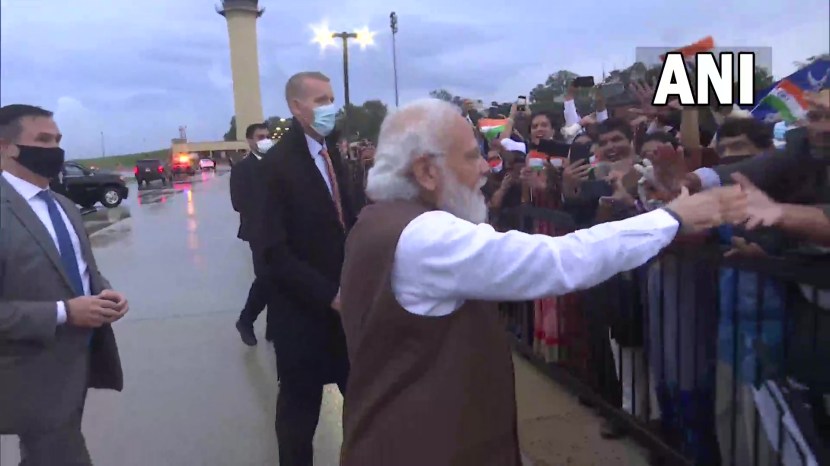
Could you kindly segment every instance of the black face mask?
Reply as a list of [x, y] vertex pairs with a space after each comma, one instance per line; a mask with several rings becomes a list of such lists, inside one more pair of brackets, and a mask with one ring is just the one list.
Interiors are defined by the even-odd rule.
[[65, 158], [65, 154], [64, 150], [58, 147], [47, 148], [34, 146], [18, 145], [19, 151], [19, 155], [17, 161], [20, 165], [40, 176], [51, 179], [57, 176], [61, 172]]

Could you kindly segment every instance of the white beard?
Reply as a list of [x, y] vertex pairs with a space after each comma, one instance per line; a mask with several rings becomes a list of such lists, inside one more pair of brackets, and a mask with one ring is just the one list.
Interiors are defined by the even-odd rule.
[[486, 182], [486, 178], [482, 178], [476, 185], [474, 189], [468, 188], [459, 182], [456, 176], [449, 169], [442, 167], [443, 186], [444, 188], [442, 198], [438, 203], [439, 208], [460, 218], [475, 224], [485, 223], [488, 218], [487, 204], [481, 189]]

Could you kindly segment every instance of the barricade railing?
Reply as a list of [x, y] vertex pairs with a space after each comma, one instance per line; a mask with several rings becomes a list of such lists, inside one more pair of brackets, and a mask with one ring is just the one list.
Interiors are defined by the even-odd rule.
[[[724, 258], [725, 248], [711, 238], [680, 239], [649, 263], [633, 271], [624, 272], [589, 290], [534, 302], [502, 303], [502, 314], [516, 350], [544, 372], [598, 408], [601, 415], [626, 427], [629, 433], [668, 464], [733, 465], [829, 465], [830, 419], [830, 256], [819, 250], [782, 248], [775, 257]], [[574, 230], [574, 222], [563, 212], [523, 206], [501, 212], [494, 220], [510, 218], [517, 222], [516, 227], [526, 232]]]

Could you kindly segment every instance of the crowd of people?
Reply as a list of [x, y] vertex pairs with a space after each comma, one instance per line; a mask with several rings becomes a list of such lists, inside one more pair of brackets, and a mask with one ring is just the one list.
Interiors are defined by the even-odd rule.
[[[599, 89], [595, 90], [595, 112], [581, 118], [574, 105], [575, 86], [566, 93], [563, 116], [513, 106], [500, 134], [490, 140], [481, 130], [477, 134], [492, 169], [485, 187], [492, 226], [504, 232], [515, 229], [555, 236], [591, 226], [628, 218], [658, 208], [684, 188], [696, 193], [719, 185], [738, 184], [750, 195], [750, 202], [767, 213], [756, 222], [736, 227], [727, 226], [675, 241], [673, 249], [642, 267], [620, 274], [592, 289], [562, 296], [540, 298], [524, 308], [533, 315], [529, 325], [511, 324], [511, 331], [548, 362], [570, 368], [608, 401], [638, 418], [700, 464], [775, 464], [781, 449], [769, 423], [781, 420], [759, 401], [759, 386], [786, 378], [808, 388], [806, 395], [816, 420], [804, 428], [821, 434], [800, 452], [826, 448], [828, 423], [826, 404], [830, 386], [817, 369], [830, 360], [826, 341], [830, 335], [826, 291], [794, 281], [701, 259], [708, 250], [732, 259], [790, 258], [776, 267], [786, 269], [796, 254], [799, 261], [809, 257], [809, 269], [818, 274], [828, 271], [825, 248], [830, 245], [827, 168], [830, 145], [830, 89], [810, 94], [805, 118], [786, 133], [786, 145], [774, 143], [774, 131], [779, 128], [738, 108], [683, 107], [676, 101], [659, 108], [650, 105], [654, 89], [646, 83], [633, 83], [630, 90], [641, 105], [608, 109]], [[625, 436], [624, 424], [610, 419], [601, 427], [604, 438]], [[479, 114], [468, 100], [461, 108], [471, 122], [505, 115]], [[704, 118], [719, 123], [714, 128], [700, 123]], [[504, 308], [513, 314], [517, 306], [507, 303]]]
[[[337, 111], [330, 79], [319, 72], [301, 72], [287, 81], [284, 96], [293, 117], [291, 129], [275, 144], [262, 123], [246, 128], [250, 153], [231, 170], [232, 207], [240, 214], [239, 238], [250, 244], [256, 277], [235, 327], [246, 345], [257, 345], [252, 324], [267, 307], [266, 339], [274, 345], [279, 383], [274, 422], [281, 466], [314, 464], [313, 443], [325, 385], [336, 384], [344, 397], [342, 466], [521, 465], [510, 340], [524, 342], [549, 362], [567, 366], [601, 394], [584, 401], [611, 403], [660, 433], [681, 452], [701, 464], [819, 464], [827, 441], [830, 346], [826, 281], [780, 273], [783, 262], [770, 257], [797, 253], [801, 265], [822, 276], [830, 239], [828, 164], [830, 160], [830, 88], [803, 97], [809, 104], [804, 121], [788, 132], [786, 148], [775, 149], [770, 126], [736, 109], [725, 109], [717, 128], [706, 130], [699, 125], [701, 108], [651, 107], [649, 85], [632, 86], [642, 103], [635, 108], [608, 108], [598, 91], [594, 114], [578, 116], [570, 89], [563, 116], [531, 112], [526, 103], [517, 101], [495, 135], [473, 108], [430, 98], [410, 103], [385, 118], [377, 142], [341, 143], [335, 129]], [[112, 290], [97, 267], [77, 208], [47, 187], [63, 162], [59, 131], [50, 112], [26, 104], [0, 107], [0, 210], [0, 433], [20, 436], [23, 465], [91, 465], [80, 428], [87, 388], [122, 389], [121, 368], [111, 324], [128, 312], [126, 297]], [[768, 423], [765, 413], [782, 398], [795, 423], [780, 415]], [[602, 428], [606, 438], [624, 435], [623, 426], [612, 422]], [[746, 269], [747, 259], [768, 267]]]

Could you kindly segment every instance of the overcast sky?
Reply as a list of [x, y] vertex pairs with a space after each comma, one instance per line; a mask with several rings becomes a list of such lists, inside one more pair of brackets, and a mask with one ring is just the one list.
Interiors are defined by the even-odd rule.
[[[601, 71], [632, 64], [637, 46], [683, 46], [711, 34], [718, 46], [772, 46], [772, 73], [779, 78], [795, 70], [791, 62], [828, 51], [830, 7], [827, 0], [760, 0], [749, 6], [745, 0], [630, 1], [482, 0], [307, 0], [298, 3], [281, 0], [259, 0], [267, 10], [258, 23], [261, 83], [265, 116], [288, 114], [281, 92], [288, 75], [301, 70], [320, 70], [332, 77], [336, 94], [342, 103], [342, 60], [339, 47], [322, 53], [311, 42], [311, 25], [327, 20], [333, 30], [353, 30], [366, 26], [377, 31], [377, 45], [364, 51], [352, 45], [350, 73], [351, 98], [354, 103], [376, 98], [394, 104], [391, 39], [388, 16], [392, 8], [399, 16], [398, 51], [399, 77], [402, 102], [427, 95], [430, 90], [442, 87], [460, 95], [490, 100], [511, 100], [543, 81], [549, 73], [562, 69], [600, 77]], [[167, 147], [181, 125], [187, 125], [190, 140], [221, 140], [233, 111], [227, 31], [224, 19], [215, 13], [216, 0], [0, 0], [0, 104], [31, 103], [55, 110], [69, 158], [100, 156], [102, 131], [108, 155]]]

